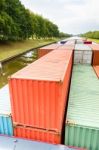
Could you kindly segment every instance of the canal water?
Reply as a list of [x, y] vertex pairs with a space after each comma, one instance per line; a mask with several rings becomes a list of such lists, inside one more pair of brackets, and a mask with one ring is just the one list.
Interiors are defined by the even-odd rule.
[[1, 88], [8, 83], [8, 77], [19, 70], [31, 63], [35, 61], [38, 57], [38, 55], [37, 50], [33, 50], [31, 51], [26, 53], [22, 55], [7, 62], [2, 65], [2, 68], [0, 68], [0, 88]]

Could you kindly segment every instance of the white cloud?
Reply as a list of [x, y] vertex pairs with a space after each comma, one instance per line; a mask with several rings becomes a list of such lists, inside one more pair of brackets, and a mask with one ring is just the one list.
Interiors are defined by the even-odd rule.
[[47, 18], [48, 18], [58, 25], [60, 30], [64, 32], [72, 33], [77, 34], [77, 33], [81, 33], [85, 32], [89, 30], [99, 30], [99, 21], [98, 17], [99, 11], [99, 0], [21, 0], [24, 5], [28, 8], [34, 12], [35, 12], [42, 15]]

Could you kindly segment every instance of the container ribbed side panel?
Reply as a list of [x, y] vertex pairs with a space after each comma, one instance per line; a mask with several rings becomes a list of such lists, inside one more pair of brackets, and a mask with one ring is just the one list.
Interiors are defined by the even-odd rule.
[[[11, 82], [13, 86], [10, 86], [16, 89], [16, 92], [13, 98], [12, 109], [13, 110], [12, 113], [13, 121], [22, 124], [24, 124], [36, 127], [46, 128], [55, 130], [60, 129], [61, 129], [61, 124], [59, 119], [60, 117], [60, 113], [58, 117], [57, 114], [59, 108], [61, 113], [63, 111], [63, 107], [58, 108], [56, 104], [59, 104], [59, 85], [60, 83], [41, 81], [23, 80], [19, 80], [15, 79], [17, 80], [12, 80]], [[17, 81], [17, 85], [16, 87], [16, 83]], [[27, 101], [28, 98], [28, 103]], [[17, 101], [18, 99], [18, 103]]]
[[93, 66], [93, 68], [98, 78], [99, 78], [99, 65], [97, 66]]
[[[61, 94], [62, 92], [61, 97], [61, 101], [62, 101], [64, 102], [60, 104], [63, 105], [61, 107], [64, 108], [64, 111], [62, 113], [64, 114], [60, 115], [59, 114], [60, 114], [60, 111], [57, 112], [59, 112], [58, 116], [59, 115], [60, 116], [60, 120], [62, 120], [63, 119], [65, 110], [66, 108], [67, 110], [67, 105], [66, 105], [68, 100], [68, 96], [70, 83], [71, 75], [72, 67], [73, 59], [73, 55], [72, 53], [71, 58], [69, 64], [67, 68], [67, 70], [65, 74], [65, 76], [63, 84], [61, 87]], [[61, 117], [62, 115], [63, 117]], [[60, 108], [60, 107], [59, 107], [59, 108]]]
[[92, 62], [92, 50], [88, 45], [82, 44], [77, 44], [75, 45], [74, 58], [74, 64], [91, 64]]
[[14, 136], [17, 137], [29, 139], [37, 141], [39, 141], [55, 144], [60, 144], [61, 142], [61, 134], [57, 133], [58, 132], [54, 132], [46, 131], [47, 130], [43, 131], [45, 130], [35, 129], [21, 127], [17, 127], [15, 128], [14, 129]]
[[0, 134], [3, 134], [11, 136], [13, 135], [13, 130], [11, 117], [9, 116], [4, 116], [6, 115], [2, 116], [0, 114]]
[[99, 50], [95, 51], [94, 49], [93, 54], [93, 64], [94, 66], [99, 65]]
[[40, 58], [45, 55], [52, 51], [53, 50], [47, 49], [49, 50], [45, 49], [39, 49], [38, 52], [38, 58]]
[[65, 143], [66, 145], [70, 145], [80, 147], [87, 148], [89, 150], [99, 150], [99, 130], [97, 129], [80, 126], [74, 125], [75, 126], [71, 125], [67, 125], [65, 129]]

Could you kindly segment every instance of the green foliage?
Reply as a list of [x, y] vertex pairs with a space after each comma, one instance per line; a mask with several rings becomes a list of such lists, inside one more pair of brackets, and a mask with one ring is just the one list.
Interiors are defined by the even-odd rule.
[[86, 33], [81, 35], [81, 36], [89, 38], [98, 39], [99, 39], [99, 31], [92, 31], [94, 32], [90, 31]]
[[67, 33], [60, 32], [59, 36], [60, 38], [65, 37], [67, 38], [73, 36], [71, 34], [67, 34]]
[[57, 25], [56, 25], [47, 19], [46, 19], [41, 16], [37, 14], [35, 14], [31, 12], [27, 9], [21, 4], [20, 0], [0, 0], [0, 41], [11, 40], [22, 40], [27, 39], [31, 37], [40, 38], [49, 38], [63, 36], [67, 36], [69, 35], [59, 33], [59, 31]]

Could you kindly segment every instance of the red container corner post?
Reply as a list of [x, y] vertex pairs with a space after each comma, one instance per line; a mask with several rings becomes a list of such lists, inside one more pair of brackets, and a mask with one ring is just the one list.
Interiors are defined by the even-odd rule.
[[93, 44], [89, 46], [92, 48], [93, 52], [93, 58], [92, 65], [95, 66], [99, 65], [99, 44]]
[[53, 50], [58, 48], [60, 45], [61, 44], [56, 43], [54, 44], [50, 44], [52, 45], [45, 46], [39, 49], [38, 50], [38, 58], [39, 58], [47, 54]]
[[[48, 138], [47, 141], [50, 142], [50, 136], [48, 136], [48, 135], [51, 131], [51, 136], [57, 133], [59, 133], [58, 138], [58, 140], [52, 142], [55, 143], [59, 144], [61, 140], [61, 134], [63, 123], [64, 114], [66, 106], [67, 101], [68, 91], [70, 82], [72, 63], [73, 55], [73, 51], [57, 50], [59, 51], [55, 50], [43, 57], [11, 76], [9, 80], [10, 94], [11, 100], [12, 118], [14, 123], [19, 124], [26, 127], [27, 126], [33, 129], [33, 135], [29, 130], [29, 128], [27, 132], [27, 128], [21, 129], [19, 127], [15, 127], [14, 132], [16, 136], [17, 136], [20, 131], [20, 135], [26, 137], [29, 132], [34, 140], [38, 136], [41, 141], [44, 141], [44, 135], [40, 134], [42, 130], [42, 132], [45, 130], [49, 132], [46, 134]], [[35, 128], [38, 129], [37, 132], [34, 133]]]

